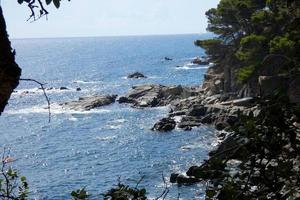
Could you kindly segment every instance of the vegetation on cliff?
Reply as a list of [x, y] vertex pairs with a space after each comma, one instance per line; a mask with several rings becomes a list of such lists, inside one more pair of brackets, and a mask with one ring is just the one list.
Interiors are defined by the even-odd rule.
[[[221, 89], [227, 92], [237, 91], [241, 89], [244, 84], [251, 84], [253, 80], [257, 81], [261, 71], [270, 65], [274, 66], [280, 63], [279, 69], [273, 70], [274, 74], [285, 73], [293, 71], [298, 73], [300, 65], [300, 10], [299, 1], [293, 0], [221, 0], [217, 8], [213, 8], [206, 12], [209, 24], [207, 30], [215, 34], [216, 38], [214, 39], [195, 41], [195, 44], [205, 49], [212, 62], [216, 63], [216, 67], [223, 73], [224, 85]], [[250, 94], [257, 94], [257, 88], [255, 84], [250, 85], [251, 90]]]
[[[239, 115], [236, 121], [231, 125], [232, 133], [221, 143], [216, 151], [210, 153], [210, 159], [199, 167], [195, 166], [190, 168], [186, 175], [203, 180], [211, 180], [206, 192], [208, 199], [300, 199], [300, 179], [299, 174], [300, 159], [299, 155], [300, 141], [299, 84], [300, 64], [300, 1], [293, 0], [221, 0], [217, 8], [210, 9], [206, 14], [209, 22], [208, 29], [216, 35], [214, 39], [194, 41], [196, 45], [204, 48], [215, 66], [209, 69], [203, 86], [208, 95], [217, 94], [223, 95], [230, 92], [231, 98], [253, 96], [257, 99], [256, 104], [260, 114], [255, 117], [250, 112], [248, 116]], [[218, 79], [222, 84], [214, 84]]]

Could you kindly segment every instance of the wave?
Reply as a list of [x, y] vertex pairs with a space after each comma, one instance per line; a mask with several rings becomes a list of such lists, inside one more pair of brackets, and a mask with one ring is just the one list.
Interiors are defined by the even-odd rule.
[[[40, 88], [30, 88], [28, 89], [19, 89], [14, 91], [12, 95], [14, 96], [18, 96], [35, 95], [41, 95], [43, 94], [43, 90]], [[74, 92], [78, 92], [87, 91], [85, 90], [84, 90], [76, 88], [69, 88], [65, 89], [57, 88], [45, 88], [46, 93], [49, 94], [67, 93]]]
[[[87, 114], [104, 113], [108, 113], [112, 111], [108, 109], [94, 109], [87, 111], [81, 111], [63, 108], [61, 105], [54, 103], [55, 104], [51, 104], [51, 114]], [[9, 110], [5, 113], [13, 115], [26, 114], [48, 114], [49, 111], [48, 110], [46, 105], [40, 105], [31, 107], [27, 108], [24, 108], [16, 110]], [[75, 121], [76, 121], [76, 118], [71, 118], [68, 120]]]
[[102, 137], [97, 136], [96, 139], [100, 141], [108, 141], [113, 140], [117, 138], [116, 136], [112, 136]]
[[121, 118], [123, 119], [117, 119], [110, 122], [112, 123], [124, 123], [128, 121], [128, 120]]
[[189, 64], [191, 63], [187, 64], [183, 66], [178, 66], [177, 65], [176, 70], [193, 70], [206, 69], [210, 67], [208, 66], [201, 66], [193, 64]]
[[72, 82], [72, 83], [83, 84], [96, 84], [103, 83], [103, 81], [89, 81], [79, 80], [75, 80], [73, 81]]

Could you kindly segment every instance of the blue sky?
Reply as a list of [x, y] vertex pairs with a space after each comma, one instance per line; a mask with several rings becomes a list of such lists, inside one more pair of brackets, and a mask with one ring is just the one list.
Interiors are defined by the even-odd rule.
[[207, 20], [205, 16], [205, 11], [212, 7], [216, 6], [220, 0], [73, 0], [69, 2], [65, 0], [59, 10], [56, 10], [53, 5], [48, 7], [50, 14], [47, 19], [43, 18], [33, 23], [25, 22], [30, 13], [28, 8], [24, 5], [18, 5], [16, 0], [0, 0], [6, 19], [9, 33], [11, 38], [59, 37], [105, 36], [134, 35], [171, 34], [200, 33], [206, 32]]

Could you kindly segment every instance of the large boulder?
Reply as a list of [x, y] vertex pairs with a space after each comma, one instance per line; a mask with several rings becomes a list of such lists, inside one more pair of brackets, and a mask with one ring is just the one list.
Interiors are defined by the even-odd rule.
[[172, 183], [176, 183], [180, 184], [187, 185], [198, 183], [201, 181], [201, 180], [192, 176], [187, 176], [183, 174], [172, 173], [170, 177], [170, 182]]
[[171, 131], [176, 128], [176, 123], [174, 119], [170, 118], [164, 118], [162, 119], [153, 126], [152, 130], [157, 131], [166, 132]]
[[81, 97], [76, 101], [67, 102], [62, 104], [61, 105], [65, 108], [71, 109], [74, 110], [86, 111], [103, 106], [108, 105], [114, 102], [117, 96], [118, 95], [99, 95], [95, 96], [91, 96]]
[[196, 88], [191, 88], [179, 86], [165, 86], [157, 84], [147, 84], [145, 85], [141, 85], [132, 87], [132, 89], [125, 95], [119, 98], [118, 101], [120, 103], [131, 103], [135, 107], [143, 108], [144, 107], [151, 107], [164, 106], [168, 105], [175, 100], [176, 100], [188, 97], [194, 95], [198, 94]]
[[208, 59], [203, 57], [201, 58], [197, 57], [195, 58], [191, 61], [193, 64], [202, 65], [208, 65], [209, 63]]
[[146, 78], [148, 77], [143, 74], [139, 72], [135, 72], [127, 76], [127, 78], [133, 78], [138, 79], [142, 78]]

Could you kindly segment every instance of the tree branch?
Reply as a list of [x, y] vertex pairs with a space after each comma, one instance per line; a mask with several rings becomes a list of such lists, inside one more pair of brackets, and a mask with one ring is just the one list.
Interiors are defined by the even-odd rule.
[[20, 78], [20, 81], [27, 81], [34, 82], [40, 85], [42, 90], [43, 90], [43, 93], [47, 102], [48, 106], [47, 108], [49, 113], [49, 124], [51, 121], [51, 111], [50, 100], [46, 93], [44, 86], [45, 84], [42, 83], [34, 79], [26, 79]]

